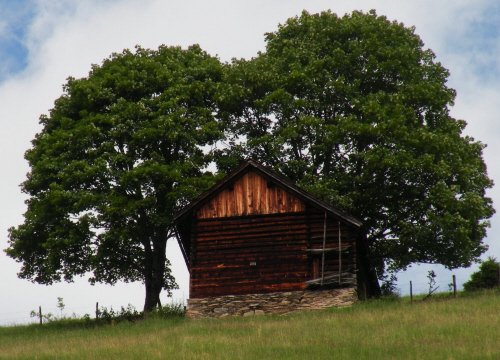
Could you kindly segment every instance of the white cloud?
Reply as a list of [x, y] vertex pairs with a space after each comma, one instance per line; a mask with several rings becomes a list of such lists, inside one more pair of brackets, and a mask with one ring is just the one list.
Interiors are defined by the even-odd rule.
[[0, 20], [0, 39], [6, 38], [10, 37], [9, 26], [7, 21], [5, 20]]

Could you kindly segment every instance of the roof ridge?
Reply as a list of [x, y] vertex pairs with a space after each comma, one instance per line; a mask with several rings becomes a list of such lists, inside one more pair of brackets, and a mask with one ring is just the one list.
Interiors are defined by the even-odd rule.
[[251, 158], [247, 158], [233, 171], [201, 194], [187, 205], [177, 212], [174, 216], [174, 221], [182, 217], [192, 209], [202, 202], [208, 197], [233, 179], [247, 168], [250, 166], [259, 170], [300, 197], [304, 198], [314, 203], [325, 210], [330, 212], [338, 216], [352, 224], [358, 227], [362, 226], [362, 221], [340, 209], [332, 205], [303, 189], [291, 181], [283, 175], [275, 171], [270, 169]]

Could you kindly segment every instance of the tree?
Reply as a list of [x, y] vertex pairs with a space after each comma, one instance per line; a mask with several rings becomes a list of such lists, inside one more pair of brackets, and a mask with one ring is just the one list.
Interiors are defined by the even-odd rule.
[[91, 283], [99, 282], [113, 284], [120, 280], [127, 282], [143, 281], [146, 292], [144, 310], [148, 311], [160, 303], [161, 289], [169, 291], [176, 287], [166, 256], [166, 243], [174, 234], [172, 215], [195, 195], [213, 183], [215, 176], [204, 170], [212, 158], [211, 153], [201, 148], [221, 139], [222, 133], [215, 118], [216, 108], [214, 99], [222, 76], [222, 66], [217, 58], [209, 56], [196, 45], [187, 49], [161, 46], [157, 51], [137, 47], [136, 53], [126, 50], [103, 61], [102, 66], [94, 65], [88, 77], [80, 79], [69, 78], [62, 94], [48, 116], [42, 115], [40, 119], [43, 129], [32, 142], [33, 146], [25, 155], [31, 169], [21, 189], [29, 196], [24, 223], [9, 230], [10, 241], [5, 253], [23, 264], [19, 276], [44, 285], [63, 280], [70, 281], [76, 276], [92, 272]]
[[482, 289], [490, 289], [499, 286], [500, 263], [493, 257], [489, 257], [486, 261], [482, 262], [479, 267], [479, 271], [472, 273], [470, 280], [464, 283], [463, 287], [465, 291], [474, 291]]
[[[266, 34], [267, 50], [251, 60], [234, 61], [227, 78], [235, 87], [233, 93], [234, 105], [227, 119], [236, 135], [231, 148], [221, 152], [219, 162], [223, 169], [233, 166], [235, 158], [250, 156], [276, 169], [307, 190], [363, 220], [364, 233], [359, 242], [358, 254], [362, 268], [358, 278], [369, 287], [369, 295], [379, 295], [377, 277], [381, 279], [386, 271], [396, 272], [415, 262], [440, 263], [451, 269], [471, 265], [487, 248], [482, 241], [494, 210], [484, 191], [494, 184], [488, 177], [482, 155], [484, 145], [470, 137], [461, 135], [467, 123], [449, 116], [449, 106], [453, 105], [455, 91], [445, 86], [449, 72], [436, 62], [432, 51], [425, 48], [413, 28], [397, 22], [391, 22], [372, 11], [366, 14], [356, 11], [341, 18], [330, 12], [311, 15], [306, 12], [289, 20], [275, 32]], [[373, 261], [373, 270], [365, 264]]]

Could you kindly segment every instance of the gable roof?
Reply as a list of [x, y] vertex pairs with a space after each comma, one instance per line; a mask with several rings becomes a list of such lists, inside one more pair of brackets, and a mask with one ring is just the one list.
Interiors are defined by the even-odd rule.
[[265, 178], [288, 191], [302, 200], [321, 210], [334, 214], [346, 222], [356, 227], [362, 227], [362, 221], [329, 204], [294, 184], [286, 178], [271, 170], [252, 159], [247, 159], [235, 170], [202, 194], [197, 198], [174, 215], [174, 220], [179, 221], [187, 215], [204, 204], [213, 197], [228, 186], [235, 180], [250, 170], [254, 170]]

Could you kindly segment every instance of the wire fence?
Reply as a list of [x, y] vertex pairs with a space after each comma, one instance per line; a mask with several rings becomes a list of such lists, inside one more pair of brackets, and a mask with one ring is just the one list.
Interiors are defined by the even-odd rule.
[[[91, 305], [82, 307], [65, 307], [62, 309], [56, 306], [47, 306], [42, 308], [42, 314], [45, 315], [51, 314], [55, 317], [72, 317], [81, 318], [87, 314], [91, 317], [95, 316], [97, 310], [108, 309], [120, 310], [121, 307], [126, 308], [127, 306], [116, 307], [104, 305], [103, 307], [99, 302], [95, 302]], [[10, 312], [0, 312], [0, 326], [5, 326], [26, 325], [39, 323], [39, 305], [36, 308], [28, 309], [22, 311]], [[180, 303], [185, 305], [187, 302], [186, 297], [184, 294], [182, 298], [168, 298], [171, 300], [164, 303], [169, 305]], [[34, 311], [35, 315], [31, 315]]]
[[[438, 288], [436, 292], [440, 293], [445, 292], [453, 292], [453, 278], [451, 277], [447, 280], [435, 280], [435, 282], [432, 286], [433, 289]], [[429, 282], [412, 282], [412, 291], [413, 295], [429, 294], [430, 285]], [[410, 281], [407, 283], [403, 283], [399, 282], [397, 286], [398, 291], [401, 296], [410, 296]], [[457, 276], [456, 281], [457, 287], [456, 291], [463, 291], [462, 283], [468, 280], [468, 278], [460, 279]]]
[[[39, 323], [38, 313], [39, 311], [39, 307], [31, 309], [22, 311], [10, 312], [0, 312], [0, 326], [29, 325], [27, 324]], [[53, 307], [43, 307], [43, 314], [48, 314], [50, 313], [57, 317], [72, 317], [73, 315], [77, 317], [83, 317], [86, 313], [91, 315], [95, 313], [95, 309], [91, 307], [67, 308], [65, 307], [61, 313], [61, 308]], [[31, 315], [32, 311], [36, 313], [36, 317], [32, 317]]]
[[[39, 322], [38, 313], [38, 307], [33, 309], [13, 312], [0, 312], [0, 326], [26, 325]], [[94, 304], [89, 306], [70, 308], [65, 307], [62, 311], [57, 307], [43, 307], [43, 314], [52, 314], [57, 317], [63, 316], [68, 317], [76, 316], [80, 318], [87, 314], [94, 316], [96, 309]], [[420, 276], [418, 282], [412, 282], [410, 290], [410, 280], [406, 282], [398, 281], [397, 285], [397, 291], [400, 296], [410, 296], [410, 291], [415, 295], [429, 294], [430, 282], [423, 282]], [[437, 289], [436, 293], [453, 292], [453, 279], [451, 275], [449, 279], [444, 279], [436, 280], [432, 287]], [[467, 277], [456, 277], [457, 291], [463, 291], [462, 283], [470, 279]], [[30, 316], [33, 311], [37, 314], [34, 318]]]

